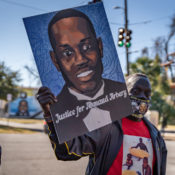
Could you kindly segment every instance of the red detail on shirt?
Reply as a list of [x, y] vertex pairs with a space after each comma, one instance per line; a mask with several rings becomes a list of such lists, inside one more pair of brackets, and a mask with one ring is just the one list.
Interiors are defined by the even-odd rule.
[[[149, 131], [147, 127], [143, 121], [144, 120], [138, 121], [140, 122], [133, 121], [127, 118], [123, 118], [122, 121], [122, 125], [123, 133], [124, 135], [139, 136], [147, 138], [151, 138], [150, 135]], [[123, 154], [123, 144], [122, 144], [116, 158], [115, 159], [107, 174], [108, 175], [120, 175], [122, 174], [122, 170]], [[151, 167], [154, 167], [156, 158], [154, 148], [153, 150], [153, 166]]]

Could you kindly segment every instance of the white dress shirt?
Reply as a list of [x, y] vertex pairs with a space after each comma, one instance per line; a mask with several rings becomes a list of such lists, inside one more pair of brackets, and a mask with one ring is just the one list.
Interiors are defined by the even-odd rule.
[[[103, 110], [97, 107], [91, 108], [88, 114], [83, 120], [83, 121], [90, 132], [91, 131], [92, 131], [99, 128], [111, 123], [112, 121], [110, 116], [110, 112], [105, 110]], [[92, 97], [87, 96], [83, 94], [81, 94], [69, 88], [68, 87], [69, 92], [77, 98], [77, 100], [87, 100], [89, 101], [94, 100], [103, 95], [104, 93], [104, 87], [105, 85], [103, 80], [102, 85], [98, 92]]]

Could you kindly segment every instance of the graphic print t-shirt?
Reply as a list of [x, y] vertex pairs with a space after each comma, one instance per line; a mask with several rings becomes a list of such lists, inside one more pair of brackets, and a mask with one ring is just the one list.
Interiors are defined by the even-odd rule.
[[109, 170], [107, 175], [153, 175], [153, 166], [155, 161], [155, 157], [152, 144], [152, 140], [151, 140], [149, 131], [147, 127], [144, 123], [143, 121], [137, 122], [128, 119], [123, 117], [122, 122], [122, 127], [124, 135], [123, 138], [123, 144], [120, 149], [118, 154], [111, 167]]

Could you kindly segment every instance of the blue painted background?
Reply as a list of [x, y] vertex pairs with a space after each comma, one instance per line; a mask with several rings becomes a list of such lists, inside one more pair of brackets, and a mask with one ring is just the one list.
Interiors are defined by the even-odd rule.
[[[49, 13], [36, 16], [25, 18], [23, 19], [28, 36], [32, 49], [37, 66], [43, 86], [49, 87], [54, 94], [58, 95], [64, 85], [64, 81], [60, 72], [58, 72], [52, 62], [49, 54], [49, 50], [52, 50], [49, 40], [48, 35], [48, 23], [57, 12], [53, 12]], [[105, 78], [122, 82], [124, 82], [124, 79], [120, 64], [114, 43], [106, 15], [104, 8], [103, 3], [95, 3], [97, 4], [92, 4], [84, 6], [73, 8], [85, 13], [89, 17], [93, 24], [97, 35], [97, 37], [101, 37], [103, 42], [104, 56], [102, 60], [104, 68], [103, 75], [101, 75]]]
[[11, 115], [15, 115], [18, 110], [18, 107], [21, 100], [26, 100], [28, 103], [28, 111], [30, 115], [31, 116], [35, 114], [40, 111], [41, 111], [41, 108], [35, 97], [31, 96], [24, 99], [20, 98], [15, 99], [14, 101], [10, 102], [9, 110], [9, 114]]

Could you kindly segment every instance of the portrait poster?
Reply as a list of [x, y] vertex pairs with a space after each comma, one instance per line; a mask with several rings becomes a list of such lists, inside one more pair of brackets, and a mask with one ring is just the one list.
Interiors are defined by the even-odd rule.
[[51, 105], [51, 113], [57, 135], [60, 143], [67, 141], [76, 137], [95, 130], [131, 114], [132, 111], [124, 78], [112, 36], [103, 3], [99, 3], [91, 4], [74, 8], [53, 12], [36, 16], [24, 18], [24, 23], [32, 49], [43, 87], [44, 86], [48, 87], [57, 98], [58, 102]]
[[40, 118], [44, 117], [40, 115], [41, 111], [41, 108], [36, 99], [34, 96], [29, 96], [25, 98], [21, 98], [19, 97], [9, 103], [9, 104], [8, 110], [9, 116], [14, 116], [18, 118]]

